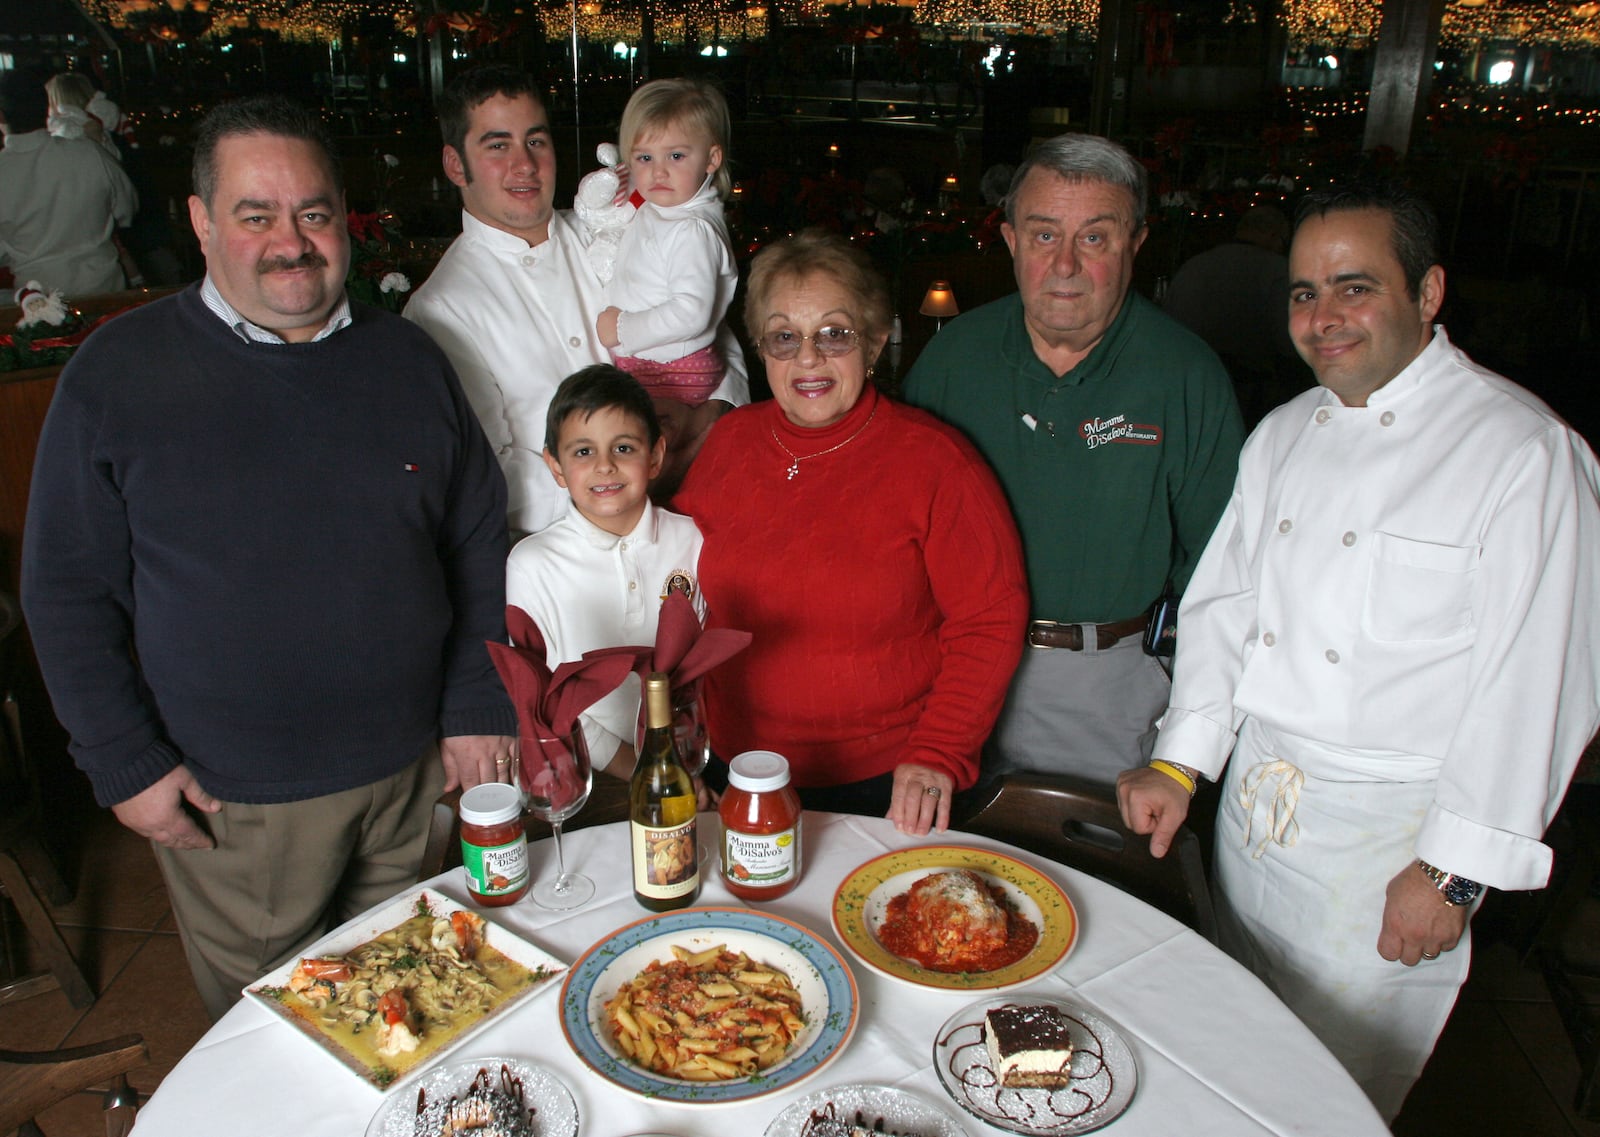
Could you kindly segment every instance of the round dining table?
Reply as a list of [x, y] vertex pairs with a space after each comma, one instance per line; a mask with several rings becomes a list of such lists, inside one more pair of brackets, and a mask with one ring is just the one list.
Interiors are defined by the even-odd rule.
[[[673, 1137], [760, 1137], [786, 1105], [830, 1085], [865, 1083], [906, 1090], [948, 1114], [971, 1137], [1005, 1134], [955, 1104], [932, 1067], [936, 1036], [949, 1019], [986, 992], [938, 990], [890, 977], [862, 964], [834, 931], [831, 914], [838, 884], [873, 857], [922, 845], [951, 844], [1001, 852], [1043, 873], [1063, 888], [1077, 912], [1079, 937], [1061, 964], [1007, 997], [1066, 999], [1116, 1024], [1137, 1061], [1137, 1090], [1125, 1111], [1101, 1131], [1114, 1137], [1250, 1137], [1263, 1134], [1374, 1137], [1389, 1132], [1361, 1090], [1311, 1032], [1256, 978], [1194, 931], [1109, 884], [1062, 865], [983, 837], [954, 832], [917, 837], [901, 834], [885, 819], [826, 813], [804, 815], [804, 866], [800, 885], [784, 897], [752, 907], [802, 925], [836, 948], [850, 964], [859, 1000], [856, 1030], [841, 1055], [795, 1086], [731, 1105], [667, 1104], [626, 1093], [587, 1066], [563, 1036], [558, 981], [485, 1025], [445, 1060], [508, 1055], [544, 1067], [568, 1087], [578, 1108], [580, 1137], [669, 1134]], [[137, 1137], [223, 1132], [233, 1137], [360, 1137], [386, 1098], [294, 1028], [250, 999], [233, 1007], [175, 1066], [137, 1116]], [[528, 900], [485, 912], [486, 917], [566, 963], [648, 914], [632, 897], [626, 823], [587, 828], [564, 835], [566, 863], [595, 880], [595, 897], [575, 911], [549, 912]], [[468, 900], [461, 869], [456, 867], [425, 883], [457, 901]], [[697, 905], [741, 906], [710, 872]], [[555, 873], [554, 849], [547, 840], [532, 847], [534, 874]], [[714, 844], [721, 835], [715, 815], [701, 814], [701, 843]]]

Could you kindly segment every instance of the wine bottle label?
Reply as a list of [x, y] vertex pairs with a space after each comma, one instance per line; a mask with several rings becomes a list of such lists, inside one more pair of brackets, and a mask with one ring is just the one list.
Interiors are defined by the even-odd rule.
[[516, 841], [497, 846], [479, 846], [462, 842], [463, 861], [470, 891], [483, 896], [493, 896], [513, 892], [525, 886], [528, 875], [528, 851], [525, 839], [520, 836]]
[[696, 822], [692, 820], [682, 825], [662, 828], [650, 827], [631, 821], [633, 878], [634, 888], [639, 895], [660, 900], [673, 899], [694, 892], [699, 884], [698, 852], [696, 838]]
[[772, 887], [788, 883], [795, 878], [799, 870], [799, 843], [797, 831], [792, 828], [769, 834], [748, 834], [725, 828], [721, 871], [727, 879], [742, 885], [757, 887]]

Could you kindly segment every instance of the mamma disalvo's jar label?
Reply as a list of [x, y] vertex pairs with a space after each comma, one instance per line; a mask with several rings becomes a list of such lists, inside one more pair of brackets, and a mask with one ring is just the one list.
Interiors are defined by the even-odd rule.
[[790, 884], [798, 875], [800, 846], [796, 827], [766, 834], [749, 834], [725, 828], [722, 861], [724, 875], [728, 880], [747, 887], [774, 888]]
[[633, 880], [635, 892], [654, 899], [673, 899], [695, 891], [699, 883], [699, 871], [695, 820], [680, 826], [657, 828], [631, 823]]

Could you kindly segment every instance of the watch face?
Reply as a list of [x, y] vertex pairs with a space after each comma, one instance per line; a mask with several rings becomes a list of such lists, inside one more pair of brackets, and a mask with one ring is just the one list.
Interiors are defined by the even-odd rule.
[[1452, 905], [1463, 906], [1470, 904], [1477, 898], [1482, 888], [1480, 884], [1458, 877], [1450, 877], [1442, 890], [1446, 900]]

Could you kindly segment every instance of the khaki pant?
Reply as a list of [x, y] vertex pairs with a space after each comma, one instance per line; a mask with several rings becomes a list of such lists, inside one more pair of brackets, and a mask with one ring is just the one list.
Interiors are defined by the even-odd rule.
[[421, 758], [395, 775], [369, 785], [301, 801], [268, 804], [224, 803], [221, 811], [203, 818], [217, 842], [213, 850], [176, 850], [154, 845], [187, 957], [200, 995], [213, 1019], [220, 1018], [240, 997], [240, 990], [331, 929], [415, 882], [427, 839], [433, 806], [445, 779], [435, 746]]
[[980, 782], [1013, 771], [1072, 774], [1113, 788], [1120, 771], [1146, 763], [1154, 747], [1157, 719], [1166, 709], [1171, 683], [1159, 661], [1143, 652], [1140, 636], [1131, 636], [1103, 651], [1025, 647], [998, 722], [984, 750]]

